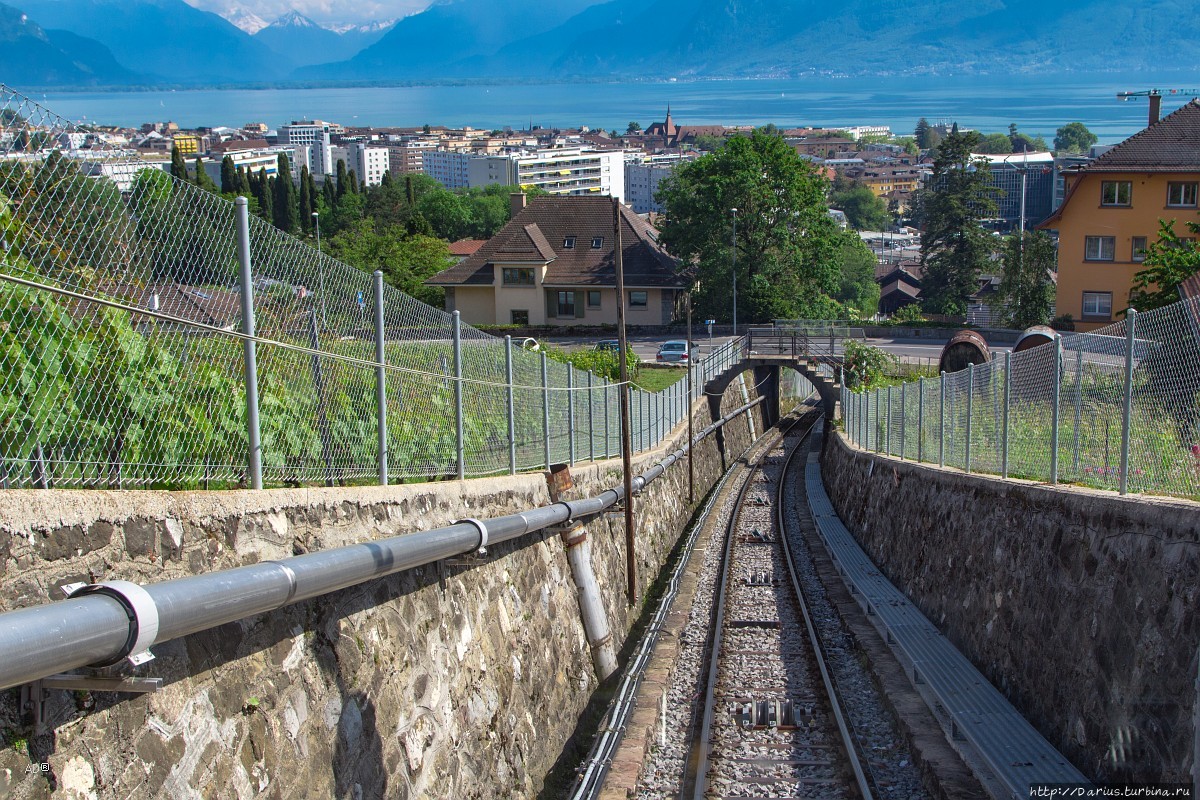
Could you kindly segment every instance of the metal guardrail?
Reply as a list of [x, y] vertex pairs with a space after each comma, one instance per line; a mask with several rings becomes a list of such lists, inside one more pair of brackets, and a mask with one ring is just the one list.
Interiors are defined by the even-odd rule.
[[1200, 299], [1191, 299], [1145, 313], [1130, 311], [1126, 320], [1089, 333], [1061, 335], [1055, 341], [957, 372], [866, 392], [842, 391], [843, 427], [851, 441], [868, 450], [964, 470], [1041, 481], [1200, 499]]

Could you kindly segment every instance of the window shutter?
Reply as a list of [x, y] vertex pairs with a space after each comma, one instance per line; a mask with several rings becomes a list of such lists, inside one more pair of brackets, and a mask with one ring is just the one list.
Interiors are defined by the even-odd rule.
[[550, 290], [546, 290], [545, 292], [546, 312], [547, 319], [557, 318], [557, 293]]
[[582, 319], [585, 317], [586, 303], [586, 291], [577, 291], [573, 293], [575, 301], [575, 315], [576, 319]]

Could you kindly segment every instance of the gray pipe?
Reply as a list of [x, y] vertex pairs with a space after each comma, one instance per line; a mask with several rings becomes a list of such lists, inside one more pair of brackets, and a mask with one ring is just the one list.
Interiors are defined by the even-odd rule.
[[[465, 521], [435, 529], [356, 544], [284, 559], [142, 586], [157, 613], [157, 633], [146, 647], [248, 617], [374, 579], [477, 550], [484, 545], [507, 541], [569, 520], [590, 517], [616, 504], [624, 495], [623, 487], [616, 487], [591, 498], [561, 502], [481, 522]], [[152, 621], [139, 615], [131, 603], [111, 594], [95, 593], [0, 614], [0, 689], [14, 687], [50, 675], [93, 664], [113, 663], [129, 655], [139, 629]], [[703, 430], [695, 439], [632, 480], [636, 494], [711, 432], [764, 401], [762, 397], [742, 406]]]

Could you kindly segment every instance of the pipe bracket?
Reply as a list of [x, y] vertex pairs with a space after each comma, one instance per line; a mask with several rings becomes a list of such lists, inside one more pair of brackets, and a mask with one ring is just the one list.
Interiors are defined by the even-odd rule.
[[465, 518], [453, 521], [453, 524], [469, 524], [475, 527], [480, 533], [480, 541], [476, 553], [481, 556], [486, 556], [487, 552], [486, 547], [488, 543], [488, 530], [485, 522], [475, 518]]
[[147, 661], [148, 649], [156, 640], [159, 629], [159, 616], [157, 607], [152, 597], [142, 586], [128, 581], [119, 580], [85, 585], [71, 592], [70, 597], [75, 598], [91, 594], [101, 594], [114, 598], [123, 606], [130, 621], [129, 635], [118, 656], [92, 665], [96, 667], [111, 666], [128, 657], [135, 665]]

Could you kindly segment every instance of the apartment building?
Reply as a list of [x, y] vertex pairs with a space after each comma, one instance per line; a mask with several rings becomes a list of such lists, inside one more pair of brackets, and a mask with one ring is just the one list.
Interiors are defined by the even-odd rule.
[[437, 148], [437, 142], [431, 139], [410, 139], [398, 142], [392, 142], [387, 145], [389, 164], [389, 168], [393, 176], [424, 172], [424, 156]]
[[638, 214], [662, 212], [662, 206], [654, 200], [661, 182], [683, 161], [692, 160], [693, 156], [686, 156], [682, 154], [664, 154], [648, 155], [639, 153], [628, 155], [625, 164], [625, 202]]
[[1053, 154], [1048, 152], [1024, 152], [1001, 155], [977, 155], [973, 157], [988, 160], [991, 184], [997, 191], [992, 197], [997, 206], [995, 226], [1000, 231], [1020, 230], [1023, 212], [1026, 229], [1047, 218], [1054, 209], [1055, 171], [1055, 162]]
[[468, 178], [468, 166], [474, 157], [469, 151], [451, 151], [438, 149], [425, 151], [422, 157], [423, 170], [425, 174], [435, 179], [447, 189], [455, 189], [466, 188], [470, 185]]
[[1160, 219], [1174, 220], [1176, 233], [1188, 235], [1184, 222], [1200, 220], [1200, 101], [1193, 100], [1163, 119], [1152, 122], [1147, 128], [1117, 145], [1087, 164], [1065, 170], [1066, 196], [1061, 207], [1038, 227], [1059, 231], [1059, 254], [1056, 305], [1058, 313], [1072, 315], [1080, 331], [1089, 331], [1119, 319], [1129, 304], [1129, 294], [1149, 243], [1157, 240]]
[[585, 148], [564, 148], [557, 149], [515, 152], [490, 156], [483, 156], [467, 160], [468, 185], [473, 187], [496, 184], [539, 188], [553, 195], [606, 195], [625, 201], [624, 152], [619, 150], [604, 151]]
[[[336, 175], [336, 166], [338, 161], [344, 161], [347, 169], [354, 172], [360, 184], [367, 186], [376, 186], [380, 184], [384, 174], [389, 170], [389, 148], [376, 146], [361, 142], [356, 142], [330, 148], [332, 169], [326, 169], [324, 175]], [[321, 178], [318, 173], [317, 180]]]

